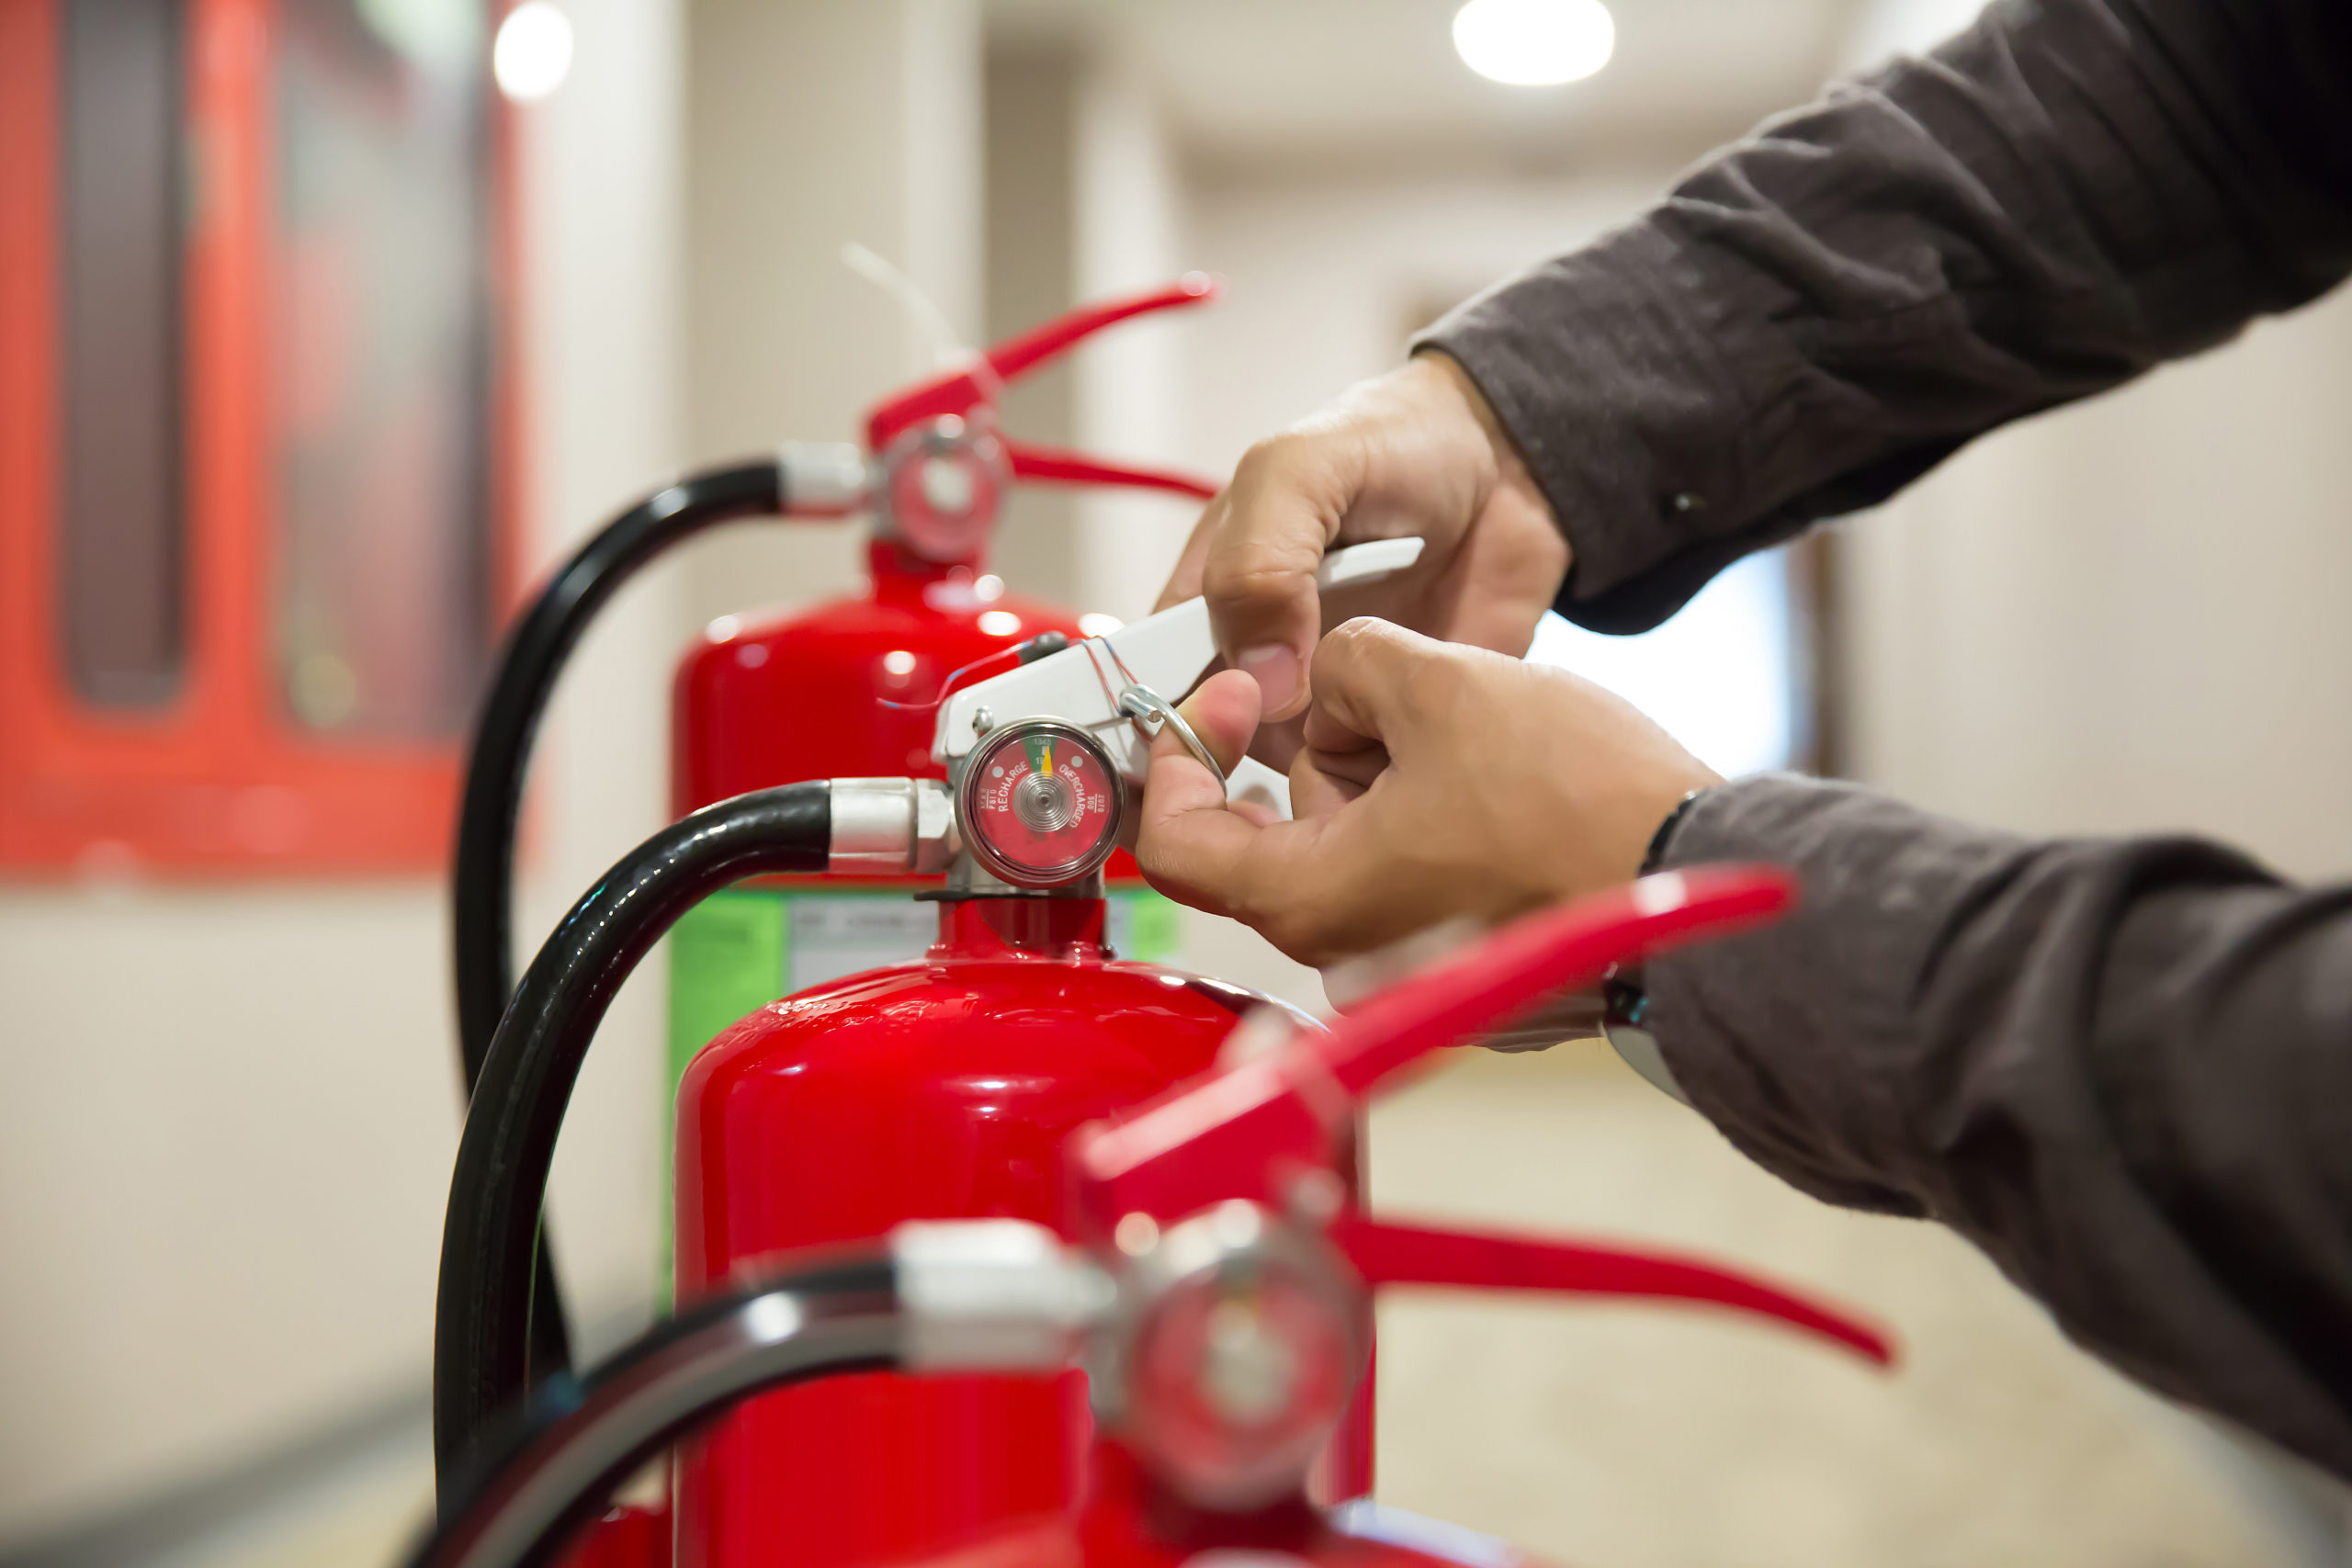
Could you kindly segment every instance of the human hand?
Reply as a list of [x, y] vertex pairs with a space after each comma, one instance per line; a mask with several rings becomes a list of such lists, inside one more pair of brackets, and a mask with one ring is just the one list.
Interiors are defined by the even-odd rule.
[[1304, 711], [1309, 696], [1308, 667], [1326, 619], [1313, 574], [1327, 550], [1350, 543], [1411, 535], [1427, 541], [1419, 564], [1387, 581], [1349, 592], [1343, 610], [1370, 615], [1448, 640], [1521, 656], [1566, 575], [1570, 557], [1566, 536], [1487, 404], [1458, 364], [1440, 354], [1425, 353], [1391, 373], [1360, 385], [1292, 430], [1254, 446], [1197, 524], [1158, 606], [1205, 596], [1224, 661], [1258, 681], [1268, 721], [1286, 720]]
[[[1292, 821], [1227, 801], [1221, 784], [1167, 733], [1153, 743], [1135, 852], [1152, 885], [1183, 903], [1243, 920], [1296, 960], [1319, 965], [1385, 945], [1444, 920], [1466, 916], [1486, 924], [1634, 878], [1654, 833], [1684, 795], [1721, 779], [1623, 699], [1569, 672], [1428, 637], [1383, 621], [1359, 617], [1321, 639], [1304, 749], [1291, 766]], [[1238, 670], [1212, 676], [1181, 707], [1201, 739], [1227, 767], [1245, 751], [1261, 716], [1258, 686]]]

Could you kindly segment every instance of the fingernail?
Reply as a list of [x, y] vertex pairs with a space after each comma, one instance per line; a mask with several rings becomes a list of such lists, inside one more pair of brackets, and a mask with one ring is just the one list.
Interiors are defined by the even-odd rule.
[[1243, 650], [1237, 659], [1237, 668], [1250, 675], [1260, 688], [1265, 710], [1270, 714], [1278, 712], [1295, 697], [1299, 686], [1299, 660], [1287, 646], [1265, 645]]

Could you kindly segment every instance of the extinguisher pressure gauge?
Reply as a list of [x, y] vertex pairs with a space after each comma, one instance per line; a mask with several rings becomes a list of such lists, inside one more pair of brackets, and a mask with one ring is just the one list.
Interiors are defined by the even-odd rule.
[[967, 760], [956, 799], [965, 845], [982, 867], [1004, 882], [1025, 887], [1050, 887], [1072, 883], [1099, 870], [1116, 844], [1124, 804], [1124, 786], [1102, 745], [1084, 730], [1056, 719], [1028, 719], [1009, 722], [992, 731]]

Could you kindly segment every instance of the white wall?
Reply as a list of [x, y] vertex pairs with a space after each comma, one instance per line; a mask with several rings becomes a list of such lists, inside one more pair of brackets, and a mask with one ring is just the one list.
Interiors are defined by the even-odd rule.
[[1408, 333], [1437, 312], [1513, 269], [1583, 242], [1638, 210], [1663, 183], [1636, 175], [1588, 180], [1526, 179], [1476, 174], [1386, 179], [1327, 175], [1195, 183], [1188, 191], [1192, 263], [1226, 276], [1229, 296], [1204, 317], [1189, 363], [1190, 441], [1196, 460], [1223, 471], [1253, 442], [1313, 412], [1348, 384], [1400, 364]]
[[2340, 598], [2352, 575], [2352, 294], [2346, 294], [2100, 400], [2047, 416], [1982, 441], [1877, 516], [1855, 521], [1841, 539], [1850, 628], [1851, 727], [1858, 773], [1921, 804], [2034, 832], [2194, 829], [2240, 842], [2295, 874], [2344, 875], [2352, 863], [2352, 626]]
[[[1178, 175], [1159, 114], [1133, 62], [1110, 51], [1091, 60], [1080, 79], [1074, 119], [1072, 275], [1079, 301], [1150, 289], [1193, 268]], [[1076, 356], [1075, 433], [1080, 449], [1123, 459], [1182, 467], [1187, 455], [1188, 406], [1183, 381], [1186, 355], [1200, 333], [1203, 309], [1192, 307], [1114, 327], [1080, 349]], [[1199, 510], [1195, 502], [1147, 492], [1088, 489], [1078, 499], [1079, 603], [1129, 620], [1148, 613]]]
[[[683, 5], [677, 0], [566, 0], [581, 40], [573, 74], [531, 125], [536, 469], [540, 535], [548, 564], [679, 468], [685, 450], [683, 387]], [[540, 743], [539, 841], [523, 894], [516, 973], [561, 914], [619, 854], [668, 821], [669, 679], [687, 622], [685, 566], [675, 561], [656, 567], [616, 596], [575, 653]], [[550, 1202], [555, 1249], [580, 1327], [606, 1326], [650, 1311], [659, 1223], [665, 1000], [659, 964], [648, 963], [616, 998], [582, 1075], [556, 1159]]]
[[[426, 1368], [438, 1237], [458, 1116], [442, 886], [424, 879], [337, 886], [100, 886], [0, 894], [0, 1540], [21, 1537], [231, 1462], [366, 1402], [416, 1388]], [[527, 116], [534, 532], [543, 553], [676, 461], [673, 294], [678, 15], [668, 0], [566, 0], [579, 36], [573, 75], [555, 99]], [[543, 751], [550, 773], [528, 902], [539, 920], [660, 817], [664, 729], [659, 718], [677, 592], [654, 581], [633, 591], [590, 641]], [[566, 1262], [592, 1314], [641, 1288], [650, 1258], [650, 1206], [642, 1194], [654, 1129], [642, 1098], [658, 1090], [654, 998], [639, 986], [622, 998], [568, 1134], [557, 1203]]]
[[[1080, 65], [1076, 51], [1061, 43], [997, 39], [988, 51], [985, 95], [985, 332], [990, 343], [1023, 332], [1070, 308], [1076, 300], [1073, 171]], [[1060, 487], [1022, 485], [1006, 496], [988, 559], [1015, 592], [1061, 604], [1079, 602], [1075, 494]], [[1000, 409], [1007, 431], [1031, 441], [1059, 446], [1072, 446], [1076, 377], [1066, 361], [1039, 368], [1006, 388]]]
[[[974, 0], [883, 0], [852, 6], [827, 0], [692, 0], [686, 209], [691, 259], [686, 293], [688, 446], [696, 463], [728, 460], [786, 439], [852, 439], [869, 403], [933, 365], [899, 306], [839, 259], [844, 242], [861, 243], [908, 272], [968, 343], [980, 332], [980, 29]], [[765, 604], [799, 603], [854, 587], [865, 567], [859, 527], [741, 526], [691, 551], [691, 609], [697, 622]]]

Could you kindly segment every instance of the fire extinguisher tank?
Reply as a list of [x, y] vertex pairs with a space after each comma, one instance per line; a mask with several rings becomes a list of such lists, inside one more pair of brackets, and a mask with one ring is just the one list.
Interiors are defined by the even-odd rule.
[[682, 813], [752, 789], [800, 779], [842, 776], [944, 776], [930, 757], [934, 718], [929, 701], [950, 673], [1047, 632], [1080, 637], [1077, 621], [1064, 610], [1003, 592], [996, 581], [963, 565], [939, 566], [922, 561], [888, 541], [870, 543], [871, 589], [787, 617], [755, 623], [728, 616], [683, 658], [674, 679], [673, 806]]
[[[1070, 1131], [1207, 1068], [1239, 1011], [1265, 1000], [1254, 993], [1149, 964], [1117, 961], [1103, 948], [1104, 904], [1096, 897], [981, 897], [941, 904], [940, 940], [925, 959], [845, 977], [760, 1008], [715, 1039], [688, 1066], [677, 1106], [676, 1288], [682, 1311], [759, 1258], [791, 1248], [870, 1237], [908, 1218], [1020, 1217], [1069, 1232], [1059, 1150]], [[1072, 1506], [1090, 1432], [1081, 1378], [981, 1376], [919, 1381], [876, 1373], [770, 1394], [746, 1404], [683, 1452], [676, 1479], [677, 1568], [805, 1568], [940, 1551], [990, 1526]]]
[[[825, 777], [944, 776], [931, 756], [936, 698], [950, 675], [985, 660], [1002, 666], [1048, 633], [1076, 641], [1083, 635], [1073, 613], [1011, 593], [972, 566], [927, 563], [888, 539], [869, 543], [869, 588], [772, 620], [729, 616], [715, 624], [680, 660], [673, 682], [673, 805], [679, 815], [756, 788]], [[921, 956], [933, 936], [933, 915], [905, 897], [935, 878], [867, 871], [762, 879], [714, 897], [681, 921], [670, 938], [670, 1082], [720, 1029], [763, 1001], [846, 974]], [[1124, 850], [1104, 867], [1114, 944], [1130, 957], [1172, 958], [1180, 928], [1176, 906], [1148, 890]]]

